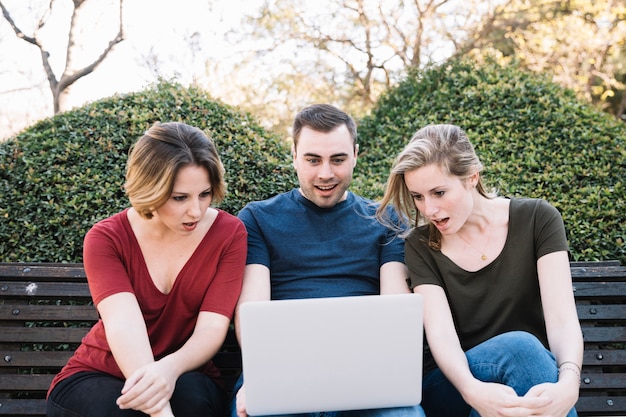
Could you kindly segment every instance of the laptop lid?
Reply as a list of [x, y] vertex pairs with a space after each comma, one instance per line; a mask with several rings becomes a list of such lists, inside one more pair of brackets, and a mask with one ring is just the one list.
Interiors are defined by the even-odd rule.
[[240, 317], [243, 368], [247, 410], [249, 415], [259, 415], [367, 409], [417, 405], [421, 400], [423, 324], [423, 311], [422, 296], [415, 294], [405, 294], [251, 302], [241, 304]]

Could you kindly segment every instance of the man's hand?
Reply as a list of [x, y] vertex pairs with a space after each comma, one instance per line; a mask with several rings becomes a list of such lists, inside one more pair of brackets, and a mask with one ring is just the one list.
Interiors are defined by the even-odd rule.
[[242, 385], [240, 389], [238, 391], [236, 397], [236, 406], [237, 416], [240, 417], [247, 417], [248, 415], [246, 410], [245, 397], [245, 389], [243, 385]]

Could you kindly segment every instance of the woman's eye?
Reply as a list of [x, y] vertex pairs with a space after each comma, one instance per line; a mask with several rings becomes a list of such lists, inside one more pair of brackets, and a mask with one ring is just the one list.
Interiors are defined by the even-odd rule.
[[176, 196], [172, 198], [174, 199], [174, 200], [179, 202], [184, 201], [186, 197], [184, 196]]
[[200, 197], [203, 198], [210, 197], [212, 195], [212, 191], [209, 191], [201, 193]]

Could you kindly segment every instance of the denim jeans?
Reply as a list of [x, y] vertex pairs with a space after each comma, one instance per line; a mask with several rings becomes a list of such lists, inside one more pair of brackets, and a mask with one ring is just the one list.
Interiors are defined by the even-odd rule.
[[[555, 359], [551, 352], [546, 349], [536, 337], [526, 332], [516, 331], [496, 336], [469, 350], [466, 353], [471, 372], [480, 381], [500, 383], [512, 387], [519, 396], [523, 395], [532, 387], [542, 383], [558, 381], [558, 371]], [[462, 416], [479, 417], [478, 413], [467, 405], [458, 391], [446, 378], [440, 370], [436, 369], [425, 376], [423, 384], [423, 398], [422, 405], [428, 417], [457, 417]], [[566, 417], [576, 417], [577, 413], [573, 408]]]
[[[82, 372], [61, 381], [50, 394], [47, 403], [47, 417], [132, 417], [147, 416], [144, 413], [131, 409], [121, 410], [114, 401], [120, 396], [124, 381], [107, 374], [92, 372]], [[178, 416], [201, 417], [222, 417], [227, 409], [227, 396], [224, 390], [209, 377], [199, 372], [191, 372], [181, 375], [178, 379], [170, 403], [174, 414]]]
[[[295, 414], [282, 414], [279, 416], [261, 416], [263, 417], [426, 417], [420, 405], [406, 407], [388, 408], [365, 410], [343, 411], [320, 412]], [[236, 406], [236, 394], [243, 383], [243, 376], [240, 376], [234, 387], [230, 410], [231, 417], [237, 417]]]

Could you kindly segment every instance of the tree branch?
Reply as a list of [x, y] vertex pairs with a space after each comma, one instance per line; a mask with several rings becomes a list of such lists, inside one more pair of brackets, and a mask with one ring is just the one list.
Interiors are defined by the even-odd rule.
[[38, 42], [35, 37], [31, 37], [26, 35], [21, 29], [17, 27], [9, 12], [4, 5], [2, 1], [0, 1], [0, 7], [2, 10], [3, 15], [10, 25], [18, 38], [22, 39], [28, 42], [41, 48], [41, 46]]

